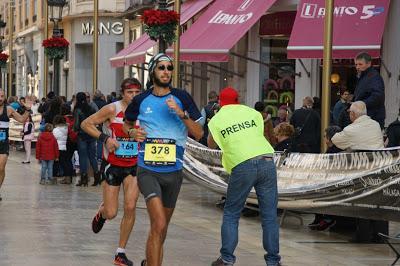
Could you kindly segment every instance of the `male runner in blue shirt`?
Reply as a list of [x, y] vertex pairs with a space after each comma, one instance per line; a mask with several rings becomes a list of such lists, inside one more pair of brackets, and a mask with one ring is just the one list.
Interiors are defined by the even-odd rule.
[[[201, 114], [190, 95], [186, 91], [170, 87], [173, 69], [172, 58], [162, 53], [154, 56], [149, 63], [149, 74], [152, 85], [148, 90], [134, 98], [126, 110], [125, 117], [124, 130], [132, 137], [141, 142], [138, 157], [138, 166], [137, 177], [139, 188], [146, 201], [151, 226], [146, 247], [146, 260], [142, 261], [142, 265], [157, 266], [162, 265], [163, 246], [166, 236], [169, 223], [174, 210], [182, 182], [183, 155], [188, 132], [198, 141], [203, 135], [202, 127], [198, 122], [201, 118]], [[139, 128], [135, 127], [139, 123]]]

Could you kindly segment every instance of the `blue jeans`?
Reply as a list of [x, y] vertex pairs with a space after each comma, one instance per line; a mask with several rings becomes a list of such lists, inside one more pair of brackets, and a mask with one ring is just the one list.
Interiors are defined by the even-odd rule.
[[78, 150], [79, 158], [80, 170], [81, 174], [87, 174], [88, 170], [88, 162], [89, 160], [91, 166], [92, 166], [94, 173], [98, 172], [98, 167], [96, 157], [96, 141], [93, 137], [87, 140], [78, 137]]
[[103, 143], [102, 141], [98, 140], [96, 142], [97, 146], [96, 147], [97, 151], [95, 152], [97, 152], [96, 156], [98, 161], [101, 161], [102, 157]]
[[277, 177], [276, 168], [274, 162], [263, 159], [250, 159], [234, 167], [231, 175], [229, 181], [225, 204], [221, 229], [222, 246], [220, 250], [221, 256], [223, 261], [229, 263], [235, 263], [236, 258], [233, 254], [238, 242], [238, 228], [240, 215], [250, 191], [254, 187], [256, 191], [260, 211], [263, 234], [263, 247], [267, 254], [263, 257], [268, 265], [275, 265], [280, 261], [279, 250], [279, 227], [277, 221], [277, 203], [278, 199], [277, 190]]
[[[52, 160], [41, 160], [41, 180], [52, 180], [53, 176], [53, 167], [54, 161]], [[47, 172], [47, 176], [46, 174]]]

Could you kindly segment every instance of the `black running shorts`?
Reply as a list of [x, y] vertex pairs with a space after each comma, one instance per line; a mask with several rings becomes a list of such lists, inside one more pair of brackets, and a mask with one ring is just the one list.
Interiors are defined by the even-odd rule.
[[154, 197], [159, 197], [162, 201], [164, 208], [175, 208], [177, 200], [180, 190], [182, 183], [183, 178], [182, 174], [182, 170], [177, 171], [168, 173], [161, 173], [155, 172], [139, 167], [138, 166], [137, 176], [138, 186], [146, 201]]
[[116, 166], [109, 164], [105, 166], [104, 171], [102, 175], [102, 181], [105, 180], [108, 185], [113, 186], [120, 186], [124, 179], [129, 175], [136, 176], [136, 172], [137, 170], [136, 165], [131, 167], [124, 167]]
[[9, 142], [7, 141], [1, 141], [0, 144], [0, 154], [4, 154], [9, 155]]

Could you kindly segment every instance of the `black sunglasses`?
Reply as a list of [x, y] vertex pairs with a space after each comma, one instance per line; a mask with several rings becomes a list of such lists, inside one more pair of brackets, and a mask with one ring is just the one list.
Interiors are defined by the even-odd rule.
[[171, 65], [165, 66], [166, 65], [161, 65], [157, 67], [158, 69], [159, 70], [164, 71], [166, 69], [169, 71], [173, 71], [174, 69], [175, 68]]

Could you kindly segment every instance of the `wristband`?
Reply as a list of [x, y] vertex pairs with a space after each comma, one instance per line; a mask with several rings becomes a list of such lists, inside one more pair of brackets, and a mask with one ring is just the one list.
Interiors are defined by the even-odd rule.
[[103, 133], [102, 132], [98, 138], [98, 141], [99, 139], [102, 143], [106, 143], [107, 139], [108, 141], [109, 136]]

